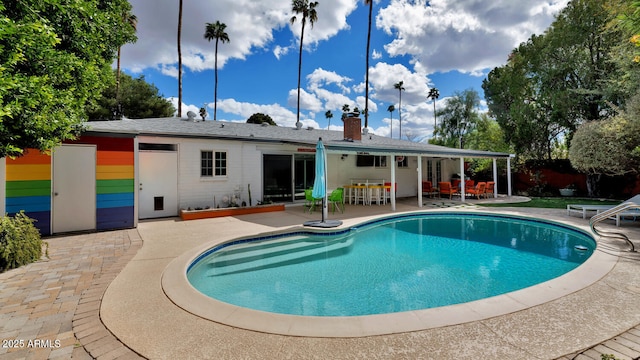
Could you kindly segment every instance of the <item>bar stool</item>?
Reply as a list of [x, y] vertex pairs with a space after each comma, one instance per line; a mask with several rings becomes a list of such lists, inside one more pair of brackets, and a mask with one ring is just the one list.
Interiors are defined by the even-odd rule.
[[361, 200], [363, 205], [367, 205], [367, 186], [364, 184], [355, 184], [354, 186], [353, 184], [354, 196], [354, 200], [355, 204], [358, 204]]
[[372, 205], [374, 199], [379, 206], [382, 199], [385, 204], [386, 204], [386, 200], [385, 202], [384, 197], [383, 191], [385, 189], [383, 185], [379, 184], [370, 184], [367, 190], [369, 194], [369, 205]]

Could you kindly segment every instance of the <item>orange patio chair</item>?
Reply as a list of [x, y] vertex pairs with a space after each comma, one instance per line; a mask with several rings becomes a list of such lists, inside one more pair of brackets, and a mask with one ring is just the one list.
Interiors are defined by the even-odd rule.
[[424, 196], [425, 194], [431, 197], [436, 191], [437, 190], [433, 188], [432, 183], [431, 181], [422, 181], [422, 195]]
[[444, 195], [448, 195], [451, 200], [453, 194], [458, 194], [458, 189], [452, 187], [451, 183], [447, 182], [439, 182], [439, 193], [441, 198], [444, 193]]
[[465, 192], [467, 192], [475, 187], [475, 181], [473, 180], [466, 180], [465, 183]]
[[494, 195], [494, 191], [495, 183], [494, 181], [490, 181], [485, 184], [487, 184], [486, 187], [484, 195], [485, 198], [493, 197]]
[[474, 188], [466, 189], [466, 194], [468, 194], [472, 196], [475, 195], [478, 199], [485, 194], [486, 183], [484, 182], [479, 182]]

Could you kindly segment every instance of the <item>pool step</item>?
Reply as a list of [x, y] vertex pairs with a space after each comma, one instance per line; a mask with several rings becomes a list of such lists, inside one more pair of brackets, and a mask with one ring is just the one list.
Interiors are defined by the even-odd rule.
[[234, 273], [249, 271], [278, 266], [281, 266], [313, 260], [319, 255], [327, 257], [336, 256], [347, 251], [349, 247], [354, 243], [352, 237], [344, 237], [339, 239], [315, 240], [300, 240], [300, 238], [278, 242], [255, 244], [236, 249], [224, 250], [209, 262], [209, 275], [213, 276], [217, 276]]

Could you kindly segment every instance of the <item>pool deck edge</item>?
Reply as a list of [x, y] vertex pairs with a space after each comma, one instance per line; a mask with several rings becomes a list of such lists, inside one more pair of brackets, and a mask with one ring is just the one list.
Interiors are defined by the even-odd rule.
[[[517, 292], [475, 302], [433, 309], [438, 312], [434, 317], [424, 310], [403, 313], [398, 323], [432, 324], [430, 329], [406, 332], [400, 329], [397, 334], [373, 336], [375, 327], [395, 327], [394, 323], [377, 316], [362, 318], [352, 325], [345, 324], [346, 329], [359, 329], [361, 338], [335, 338], [332, 330], [306, 322], [278, 324], [283, 334], [301, 328], [317, 327], [327, 335], [289, 336], [264, 333], [221, 324], [189, 313], [174, 304], [166, 295], [161, 282], [172, 280], [163, 274], [174, 259], [199, 246], [204, 247], [204, 243], [184, 237], [215, 236], [221, 239], [231, 239], [234, 233], [258, 233], [292, 228], [312, 217], [287, 210], [288, 219], [242, 217], [213, 221], [208, 220], [183, 223], [170, 220], [140, 223], [139, 230], [145, 244], [132, 261], [113, 282], [105, 294], [101, 309], [102, 322], [121, 340], [137, 352], [148, 358], [197, 358], [204, 354], [219, 354], [219, 358], [229, 358], [235, 355], [247, 358], [282, 356], [309, 358], [313, 347], [327, 356], [350, 354], [371, 355], [375, 357], [405, 354], [404, 357], [474, 358], [489, 354], [511, 359], [558, 358], [604, 341], [640, 323], [640, 314], [636, 299], [640, 292], [634, 285], [640, 283], [637, 258], [619, 260], [616, 255], [597, 251], [594, 260], [603, 262], [581, 275], [564, 279], [550, 288], [539, 289], [536, 297], [548, 297], [539, 304], [528, 295]], [[585, 221], [564, 217], [557, 212], [551, 215], [533, 214], [539, 217], [571, 222], [585, 229]], [[231, 308], [226, 316], [241, 317], [248, 324], [261, 320], [250, 314], [241, 315]], [[526, 215], [527, 210], [500, 210], [502, 212]], [[506, 314], [491, 316], [496, 307]], [[463, 320], [456, 325], [448, 322], [448, 318]], [[571, 313], [571, 308], [584, 308], [588, 310]], [[370, 216], [364, 213], [357, 222]], [[555, 286], [565, 293], [556, 293]], [[640, 233], [635, 226], [631, 231]], [[347, 220], [344, 226], [351, 226]]]

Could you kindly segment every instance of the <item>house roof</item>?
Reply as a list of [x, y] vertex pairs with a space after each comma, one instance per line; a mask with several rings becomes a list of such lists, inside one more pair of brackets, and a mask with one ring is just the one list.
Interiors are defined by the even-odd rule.
[[192, 121], [175, 118], [155, 118], [153, 119], [129, 119], [114, 121], [104, 121], [88, 122], [86, 128], [86, 134], [113, 134], [139, 136], [159, 136], [183, 138], [218, 139], [241, 141], [291, 144], [295, 145], [315, 147], [317, 140], [321, 137], [328, 152], [352, 153], [363, 153], [383, 155], [387, 154], [404, 155], [423, 155], [433, 157], [469, 157], [508, 158], [511, 154], [503, 153], [451, 148], [419, 142], [413, 142], [405, 140], [393, 139], [372, 134], [362, 135], [362, 141], [355, 141], [345, 140], [343, 131], [306, 128], [299, 129], [287, 127], [219, 121]]

